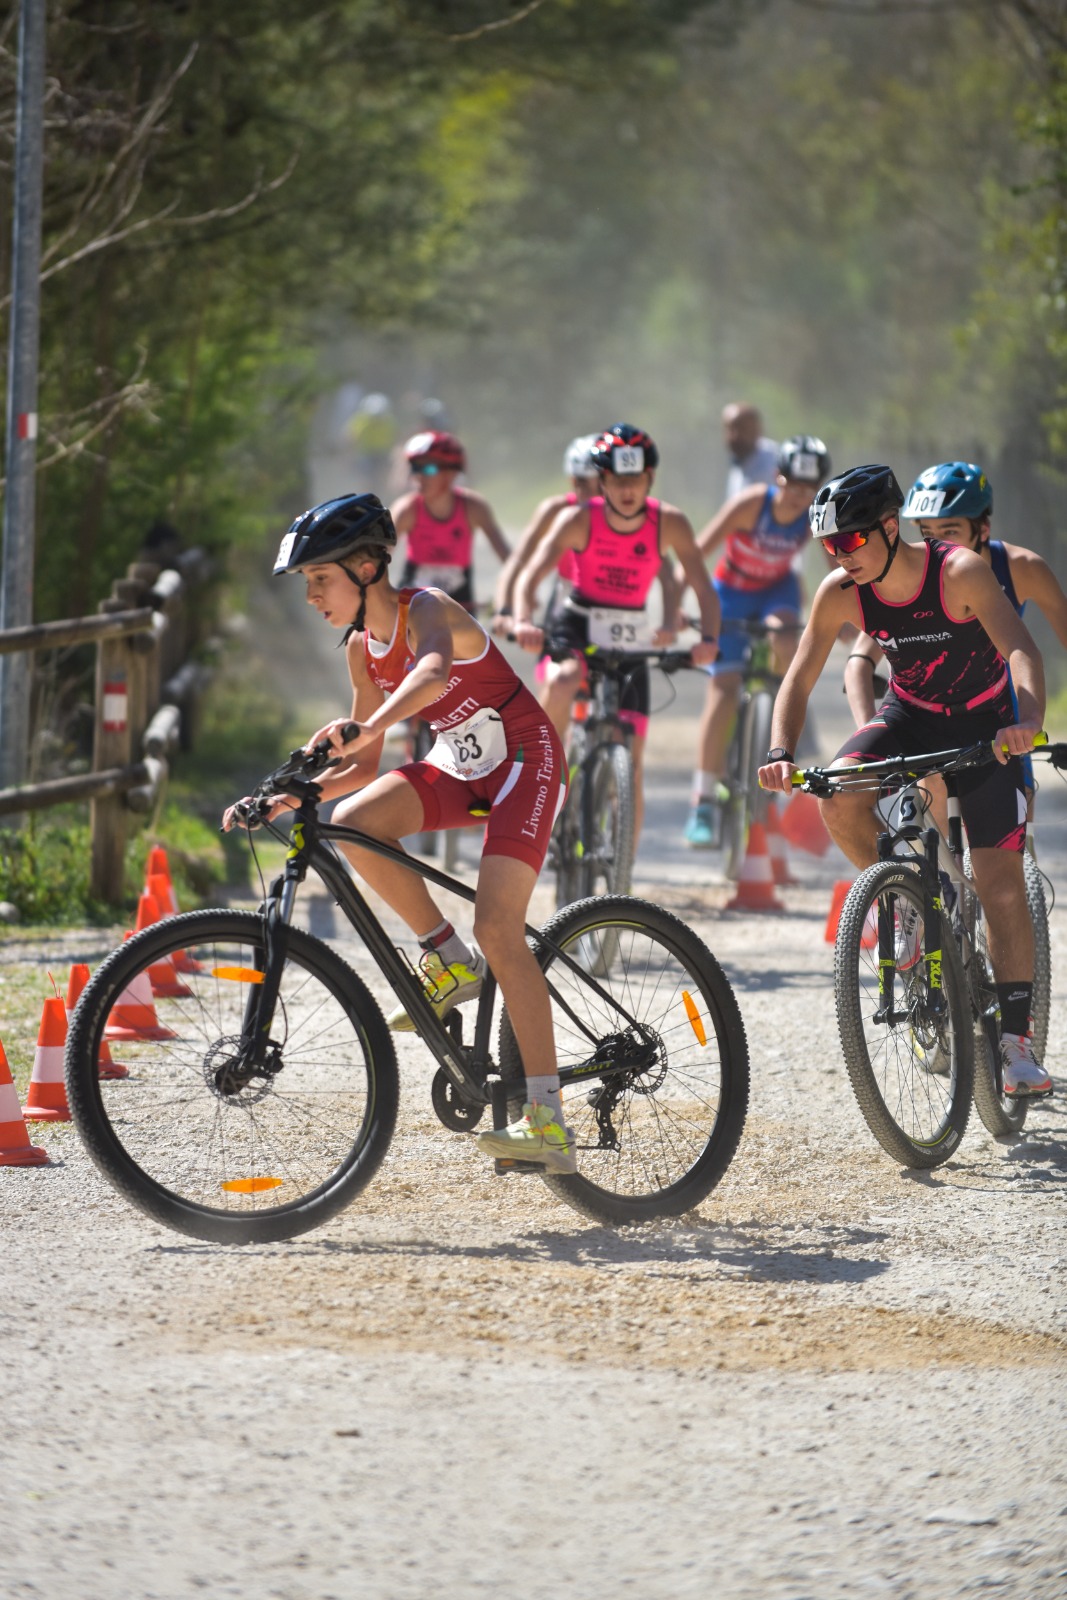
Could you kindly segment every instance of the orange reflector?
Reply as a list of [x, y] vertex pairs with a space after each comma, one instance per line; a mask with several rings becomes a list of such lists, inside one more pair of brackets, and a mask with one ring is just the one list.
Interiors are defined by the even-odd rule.
[[258, 1178], [244, 1178], [226, 1181], [220, 1184], [221, 1189], [228, 1192], [255, 1194], [274, 1189], [281, 1186], [283, 1182], [282, 1178], [272, 1177], [262, 1177]]
[[701, 1045], [705, 1046], [707, 1042], [706, 1033], [696, 1005], [688, 991], [682, 990], [682, 997], [689, 1020], [694, 1033]]
[[264, 975], [260, 970], [243, 967], [216, 967], [211, 970], [211, 976], [225, 980], [258, 984], [263, 983]]

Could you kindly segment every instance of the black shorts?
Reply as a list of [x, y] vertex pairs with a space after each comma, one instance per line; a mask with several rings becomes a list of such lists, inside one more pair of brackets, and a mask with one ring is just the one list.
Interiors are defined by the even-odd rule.
[[[558, 652], [570, 650], [584, 660], [589, 640], [589, 617], [583, 610], [572, 603], [567, 603], [550, 620], [546, 618], [546, 636], [543, 657], [548, 657]], [[626, 676], [620, 698], [620, 712], [641, 720], [635, 724], [638, 733], [643, 737], [646, 732], [651, 700], [649, 667], [645, 661], [634, 663]]]
[[[835, 759], [867, 760], [932, 752], [992, 741], [997, 732], [1017, 720], [1009, 692], [996, 700], [988, 711], [942, 715], [907, 706], [890, 691], [872, 720], [856, 731], [839, 750]], [[1013, 757], [1004, 765], [998, 763], [958, 774], [960, 808], [971, 848], [996, 848], [1021, 852], [1025, 846], [1027, 797], [1022, 759]]]

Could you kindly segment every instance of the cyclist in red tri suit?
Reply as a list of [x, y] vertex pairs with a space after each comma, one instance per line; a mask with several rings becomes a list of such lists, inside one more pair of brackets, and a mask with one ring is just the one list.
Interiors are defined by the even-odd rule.
[[[488, 817], [475, 902], [474, 933], [500, 985], [528, 1076], [524, 1117], [506, 1128], [478, 1135], [479, 1148], [495, 1157], [533, 1161], [558, 1174], [576, 1171], [573, 1133], [564, 1125], [547, 982], [524, 936], [525, 915], [567, 787], [567, 767], [559, 738], [545, 714], [477, 621], [442, 589], [395, 589], [387, 575], [397, 537], [390, 514], [376, 497], [366, 493], [331, 500], [299, 517], [283, 541], [274, 571], [304, 573], [308, 601], [334, 629], [343, 629], [353, 693], [351, 712], [319, 728], [308, 745], [329, 739], [342, 763], [319, 781], [324, 800], [344, 799], [333, 819], [401, 849], [400, 839], [421, 831], [469, 825], [472, 815]], [[420, 940], [426, 997], [442, 1016], [480, 991], [486, 966], [439, 910], [420, 875], [354, 845], [344, 851], [362, 878], [388, 903]], [[378, 775], [385, 735], [390, 727], [417, 713], [430, 724], [437, 739], [427, 759]], [[402, 1009], [388, 1019], [394, 1029], [412, 1028]], [[347, 741], [342, 730], [350, 720], [359, 724], [359, 737]], [[280, 799], [272, 816], [290, 804]]]
[[[960, 775], [959, 791], [976, 883], [985, 913], [1001, 1012], [1003, 1084], [1006, 1095], [1047, 1094], [1052, 1081], [1034, 1055], [1029, 1030], [1034, 968], [1033, 930], [1027, 906], [1022, 856], [1025, 840], [1026, 795], [1021, 761], [1041, 727], [1046, 697], [1039, 650], [986, 563], [974, 552], [938, 542], [910, 546], [900, 539], [899, 514], [904, 497], [891, 470], [882, 464], [854, 468], [821, 487], [809, 513], [812, 530], [839, 565], [820, 585], [801, 642], [776, 698], [771, 747], [759, 776], [763, 788], [790, 793], [796, 746], [810, 694], [843, 623], [852, 622], [879, 641], [892, 667], [889, 690], [875, 717], [850, 737], [834, 759], [845, 764], [987, 742], [993, 743], [998, 763]], [[819, 803], [829, 832], [854, 865], [862, 869], [878, 860], [874, 793], [853, 792]], [[896, 961], [903, 967], [915, 960], [917, 916], [902, 921]]]
[[[573, 700], [583, 680], [581, 654], [621, 612], [631, 621], [640, 613], [650, 649], [670, 646], [676, 635], [677, 593], [662, 558], [673, 551], [697, 599], [701, 616], [701, 641], [692, 651], [693, 664], [711, 663], [718, 649], [719, 608], [687, 518], [678, 509], [649, 497], [659, 457], [655, 444], [646, 432], [620, 423], [598, 437], [591, 454], [599, 476], [600, 495], [559, 514], [550, 534], [516, 580], [514, 633], [518, 643], [532, 652], [540, 652], [547, 636], [531, 619], [539, 583], [569, 557], [573, 589], [552, 624], [549, 645], [575, 653], [546, 685], [545, 708], [559, 733], [565, 733]], [[636, 829], [639, 834], [643, 815], [643, 759], [650, 705], [648, 668], [643, 664], [635, 670], [622, 697], [622, 715], [633, 727]], [[648, 595], [657, 576], [664, 590], [663, 624], [655, 628], [647, 614]]]
[[395, 527], [407, 540], [403, 584], [441, 589], [472, 611], [475, 607], [473, 580], [473, 546], [476, 533], [483, 533], [501, 562], [506, 562], [511, 552], [490, 505], [483, 496], [456, 483], [466, 464], [464, 448], [453, 435], [442, 431], [415, 434], [405, 446], [405, 455], [419, 486], [397, 500], [391, 509]]

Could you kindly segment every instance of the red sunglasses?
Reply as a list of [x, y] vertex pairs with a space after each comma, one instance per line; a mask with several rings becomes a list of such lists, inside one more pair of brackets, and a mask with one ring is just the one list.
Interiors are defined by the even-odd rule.
[[844, 532], [822, 538], [821, 542], [829, 554], [836, 555], [844, 555], [853, 553], [867, 544], [873, 533], [881, 528], [882, 523], [878, 522], [868, 528]]

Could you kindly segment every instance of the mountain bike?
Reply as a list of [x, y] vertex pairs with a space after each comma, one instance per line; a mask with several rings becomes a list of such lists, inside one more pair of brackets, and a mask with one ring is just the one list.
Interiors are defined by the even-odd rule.
[[749, 830], [754, 822], [765, 823], [771, 798], [759, 785], [758, 770], [765, 762], [770, 743], [774, 701], [782, 678], [772, 669], [771, 636], [784, 633], [800, 634], [802, 624], [770, 624], [760, 619], [738, 620], [724, 620], [722, 633], [743, 633], [748, 637], [741, 666], [742, 684], [736, 717], [726, 758], [725, 797], [721, 804], [721, 843], [726, 877], [737, 879], [747, 852]]
[[[444, 1127], [469, 1134], [490, 1107], [497, 1128], [520, 1116], [526, 1081], [514, 1032], [490, 972], [476, 1001], [441, 1019], [425, 995], [422, 976], [383, 929], [335, 846], [347, 841], [399, 861], [436, 886], [473, 903], [475, 889], [359, 831], [319, 820], [317, 775], [332, 763], [327, 744], [295, 752], [259, 785], [243, 814], [250, 830], [258, 824], [289, 845], [283, 872], [271, 883], [258, 910], [205, 909], [168, 918], [135, 935], [111, 954], [87, 984], [71, 1023], [66, 1058], [68, 1097], [75, 1123], [94, 1161], [125, 1197], [157, 1221], [186, 1234], [234, 1244], [284, 1239], [316, 1226], [350, 1203], [374, 1176], [391, 1141], [398, 1110], [398, 1072], [393, 1042], [378, 1004], [363, 978], [328, 945], [292, 924], [296, 894], [310, 871], [318, 877], [361, 939], [363, 948], [395, 993], [437, 1066], [429, 1094]], [[711, 951], [687, 926], [660, 908], [625, 896], [581, 900], [526, 933], [549, 984], [566, 1119], [577, 1135], [578, 1173], [559, 1177], [527, 1162], [498, 1163], [498, 1171], [535, 1171], [565, 1202], [598, 1221], [624, 1225], [685, 1212], [707, 1195], [728, 1167], [743, 1129], [750, 1070], [744, 1028], [733, 991]], [[124, 1042], [124, 1094], [98, 1077], [96, 1062], [110, 1017], [128, 1018], [135, 1012], [152, 1036]], [[152, 973], [180, 954], [185, 995], [144, 1004]], [[267, 820], [270, 796], [297, 799], [283, 826]], [[607, 972], [597, 953], [605, 943], [615, 951]]]
[[[879, 836], [879, 862], [858, 875], [842, 907], [835, 947], [835, 990], [839, 1031], [849, 1077], [865, 1120], [884, 1149], [908, 1168], [933, 1168], [951, 1157], [966, 1129], [972, 1097], [986, 1128], [997, 1136], [1017, 1132], [1025, 1122], [1029, 1098], [1003, 1094], [997, 990], [988, 948], [985, 916], [968, 868], [958, 794], [958, 775], [996, 759], [989, 744], [834, 768], [796, 771], [793, 784], [819, 796], [874, 788], [885, 829]], [[1047, 909], [1039, 870], [1029, 850], [1023, 860], [1028, 908], [1035, 929], [1034, 1042], [1040, 1060], [1047, 1040], [1051, 985]], [[948, 838], [931, 823], [929, 795], [921, 779], [940, 773], [948, 793]], [[1067, 768], [1067, 744], [1042, 744], [1031, 755], [1047, 757], [1058, 769]]]
[[[556, 877], [556, 902], [559, 909], [589, 895], [629, 893], [636, 845], [637, 800], [632, 746], [634, 727], [622, 717], [620, 707], [629, 676], [641, 665], [656, 662], [667, 675], [692, 664], [689, 651], [646, 648], [636, 642], [643, 621], [627, 622], [616, 617], [611, 626], [619, 648], [589, 647], [583, 656], [588, 682], [587, 695], [576, 699], [568, 741], [568, 757], [571, 779], [568, 796], [555, 826], [548, 859]], [[615, 959], [610, 939], [602, 938], [594, 953], [607, 971]]]

